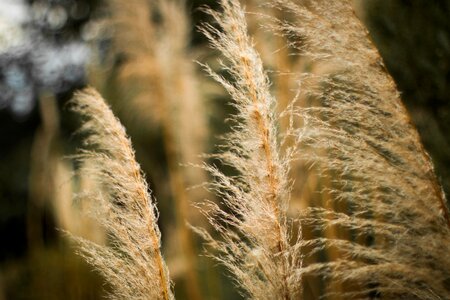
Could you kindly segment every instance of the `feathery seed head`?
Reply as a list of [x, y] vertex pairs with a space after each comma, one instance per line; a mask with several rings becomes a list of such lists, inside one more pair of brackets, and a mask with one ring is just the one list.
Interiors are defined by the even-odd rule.
[[173, 299], [167, 270], [160, 251], [160, 233], [156, 223], [156, 208], [148, 191], [148, 187], [138, 164], [135, 159], [131, 143], [123, 127], [101, 97], [95, 90], [88, 88], [76, 94], [71, 103], [72, 110], [80, 114], [84, 119], [83, 125], [79, 131], [86, 133], [85, 144], [89, 150], [82, 150], [78, 157], [81, 161], [92, 167], [80, 170], [94, 177], [103, 188], [101, 193], [94, 191], [87, 191], [85, 198], [93, 203], [90, 213], [104, 226], [111, 238], [110, 246], [99, 245], [79, 237], [72, 237], [79, 245], [81, 255], [91, 264], [104, 275], [113, 290], [110, 296], [114, 299]]

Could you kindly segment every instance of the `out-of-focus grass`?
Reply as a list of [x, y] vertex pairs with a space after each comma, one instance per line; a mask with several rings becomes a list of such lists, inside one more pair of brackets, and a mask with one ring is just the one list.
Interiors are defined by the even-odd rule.
[[83, 260], [74, 253], [73, 248], [64, 243], [51, 247], [38, 249], [22, 259], [14, 260], [9, 262], [2, 267], [1, 277], [3, 289], [4, 299], [38, 299], [57, 300], [64, 299], [68, 300], [91, 299], [100, 299], [105, 295], [103, 282], [99, 275], [93, 271]]

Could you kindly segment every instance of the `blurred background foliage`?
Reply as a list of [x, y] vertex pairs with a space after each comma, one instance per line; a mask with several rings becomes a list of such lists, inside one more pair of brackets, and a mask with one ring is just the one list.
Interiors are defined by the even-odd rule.
[[[74, 154], [80, 138], [73, 134], [80, 122], [64, 109], [65, 104], [75, 90], [88, 84], [98, 87], [122, 120], [132, 139], [138, 158], [158, 202], [164, 250], [174, 277], [177, 299], [189, 298], [189, 282], [185, 282], [182, 275], [184, 263], [177, 261], [178, 244], [172, 220], [177, 219], [176, 204], [170, 192], [167, 153], [164, 144], [164, 134], [160, 129], [143, 128], [139, 119], [129, 118], [126, 112], [126, 90], [118, 73], [126, 57], [110, 54], [114, 33], [104, 21], [109, 14], [105, 3], [100, 0], [0, 0], [0, 160], [0, 233], [2, 238], [0, 250], [0, 299], [101, 299], [106, 288], [97, 274], [74, 254], [73, 248], [59, 227], [66, 222], [77, 223], [77, 219], [64, 218], [55, 214], [55, 205], [50, 200], [70, 178], [74, 170], [64, 164], [61, 154]], [[450, 72], [450, 0], [427, 0], [357, 0], [356, 12], [365, 23], [400, 91], [404, 101], [427, 149], [432, 158], [447, 195], [450, 191]], [[204, 299], [239, 299], [231, 283], [207, 258], [200, 257], [196, 263]], [[195, 27], [206, 18], [199, 8], [203, 5], [215, 6], [217, 1], [191, 0], [186, 3], [192, 18], [192, 39], [189, 46], [193, 59], [204, 61], [214, 56]], [[213, 151], [219, 134], [227, 130], [223, 121], [232, 109], [222, 101], [208, 101], [206, 110], [209, 133], [205, 152]], [[211, 98], [225, 99], [220, 89], [208, 82], [197, 87]], [[255, 9], [257, 1], [245, 1], [249, 10]], [[267, 65], [275, 68], [268, 49]], [[193, 247], [199, 252], [202, 248], [196, 240]], [[264, 36], [255, 38], [259, 47]], [[250, 23], [251, 30], [259, 30], [254, 23]]]

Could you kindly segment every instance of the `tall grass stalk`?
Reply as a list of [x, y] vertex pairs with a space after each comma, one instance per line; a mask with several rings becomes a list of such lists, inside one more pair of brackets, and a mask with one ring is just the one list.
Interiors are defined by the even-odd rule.
[[331, 228], [351, 232], [351, 239], [340, 236], [317, 237], [304, 242], [308, 244], [307, 257], [328, 249], [335, 249], [339, 255], [326, 261], [320, 261], [306, 265], [301, 272], [326, 278], [330, 287], [340, 283], [346, 287], [343, 291], [328, 290], [328, 295], [335, 295], [342, 299], [355, 299], [377, 297], [392, 299], [448, 299], [450, 232], [449, 216], [445, 198], [437, 180], [429, 157], [424, 150], [417, 133], [411, 123], [392, 78], [388, 75], [378, 52], [367, 37], [367, 32], [354, 14], [350, 1], [303, 1], [275, 0], [274, 4], [285, 12], [292, 14], [291, 23], [280, 19], [277, 26], [284, 34], [297, 41], [298, 51], [328, 69], [324, 75], [304, 74], [300, 77], [302, 93], [317, 100], [317, 105], [298, 110], [298, 116], [305, 124], [298, 132], [305, 146], [300, 155], [319, 167], [324, 178], [328, 177], [332, 185], [326, 192], [330, 194], [330, 205], [316, 205], [302, 212], [302, 225], [316, 231], [318, 236]]
[[233, 81], [228, 81], [207, 67], [210, 75], [226, 89], [233, 99], [233, 105], [238, 112], [232, 118], [232, 132], [225, 137], [226, 143], [223, 148], [223, 152], [213, 157], [236, 170], [240, 174], [233, 177], [225, 175], [212, 165], [205, 166], [215, 179], [210, 185], [227, 208], [222, 208], [211, 202], [206, 204], [205, 214], [222, 239], [216, 240], [205, 231], [198, 230], [217, 252], [216, 259], [225, 265], [233, 275], [237, 284], [242, 288], [246, 296], [252, 299], [298, 299], [301, 295], [301, 276], [298, 277], [302, 262], [299, 250], [300, 233], [292, 234], [292, 223], [287, 220], [287, 213], [289, 198], [289, 181], [287, 177], [289, 166], [289, 154], [281, 154], [280, 137], [277, 131], [276, 103], [269, 90], [269, 82], [261, 60], [248, 35], [245, 14], [238, 1], [232, 0], [220, 1], [223, 12], [207, 10], [221, 29], [216, 28], [206, 23], [201, 29], [210, 41], [213, 47], [219, 50], [228, 61], [221, 66], [229, 73]]
[[160, 251], [160, 233], [156, 223], [156, 208], [140, 168], [135, 159], [133, 149], [124, 129], [99, 94], [94, 89], [87, 89], [76, 94], [71, 104], [71, 109], [81, 115], [84, 120], [79, 132], [86, 135], [84, 142], [86, 148], [76, 157], [90, 168], [83, 168], [80, 172], [87, 174], [96, 180], [103, 189], [86, 192], [80, 195], [80, 201], [88, 201], [92, 203], [89, 214], [97, 219], [107, 230], [111, 240], [109, 246], [99, 245], [79, 237], [73, 237], [79, 245], [81, 255], [106, 277], [113, 290], [111, 294], [111, 299], [173, 299], [168, 271]]
[[32, 251], [36, 250], [44, 246], [44, 231], [42, 223], [42, 219], [46, 212], [50, 207], [53, 192], [56, 188], [55, 183], [55, 172], [58, 153], [56, 145], [59, 135], [59, 114], [56, 99], [52, 96], [44, 94], [40, 96], [38, 104], [41, 121], [41, 125], [37, 130], [34, 139], [31, 151], [30, 162], [29, 189], [29, 201], [27, 211], [27, 228], [28, 248]]

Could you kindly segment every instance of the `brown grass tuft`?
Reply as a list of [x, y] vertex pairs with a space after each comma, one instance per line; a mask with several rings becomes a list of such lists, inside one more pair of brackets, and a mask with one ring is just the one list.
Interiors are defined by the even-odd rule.
[[80, 132], [87, 135], [84, 141], [86, 148], [76, 157], [90, 167], [84, 168], [80, 172], [87, 174], [96, 180], [103, 189], [92, 191], [85, 191], [82, 201], [89, 201], [93, 204], [89, 213], [101, 223], [108, 232], [111, 240], [109, 246], [102, 246], [81, 238], [74, 237], [80, 248], [80, 253], [104, 275], [113, 289], [111, 299], [173, 299], [168, 272], [160, 251], [160, 234], [156, 221], [156, 207], [151, 196], [146, 182], [136, 161], [130, 140], [126, 136], [125, 130], [113, 114], [100, 95], [94, 89], [87, 89], [76, 94], [71, 104], [72, 110], [80, 114], [84, 119]]
[[[302, 213], [302, 224], [307, 228], [312, 228], [319, 235], [330, 228], [346, 229], [353, 238], [338, 237], [314, 238], [305, 242], [307, 258], [317, 253], [334, 249], [340, 253], [339, 257], [323, 262], [310, 262], [301, 272], [327, 278], [329, 288], [341, 283], [346, 287], [342, 292], [328, 288], [328, 294], [341, 299], [356, 299], [378, 297], [385, 299], [446, 299], [449, 295], [448, 281], [450, 277], [450, 225], [445, 198], [434, 173], [433, 166], [425, 151], [402, 103], [393, 80], [387, 73], [381, 58], [367, 36], [367, 32], [355, 16], [350, 1], [302, 1], [276, 0], [276, 6], [293, 15], [292, 22], [279, 20], [278, 28], [292, 39], [297, 39], [298, 51], [319, 64], [327, 66], [328, 71], [323, 75], [305, 74], [301, 76], [301, 93], [317, 100], [318, 105], [298, 110], [298, 116], [305, 124], [298, 132], [305, 147], [299, 155], [320, 167], [322, 177], [328, 177], [332, 185], [327, 192], [330, 196], [330, 204], [311, 207]], [[308, 85], [313, 80], [316, 85]]]

